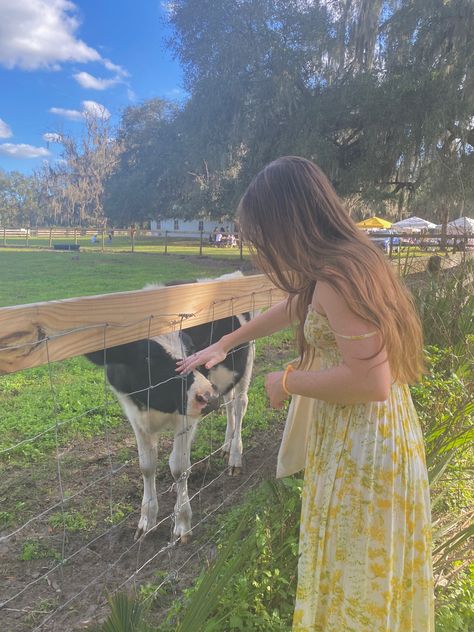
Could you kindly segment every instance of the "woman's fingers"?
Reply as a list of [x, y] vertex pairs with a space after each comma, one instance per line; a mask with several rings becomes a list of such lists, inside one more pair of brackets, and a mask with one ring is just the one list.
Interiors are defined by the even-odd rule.
[[200, 366], [205, 366], [208, 370], [225, 359], [227, 353], [213, 349], [208, 348], [193, 354], [186, 358], [176, 361], [176, 371], [180, 374], [187, 373]]
[[177, 367], [176, 371], [181, 374], [189, 372], [200, 366], [205, 365], [208, 369], [214, 366], [219, 360], [215, 360], [213, 357], [209, 358], [209, 355], [197, 353], [176, 362]]
[[188, 373], [204, 362], [200, 359], [199, 354], [194, 354], [176, 362], [177, 367], [176, 371], [181, 374], [184, 373]]

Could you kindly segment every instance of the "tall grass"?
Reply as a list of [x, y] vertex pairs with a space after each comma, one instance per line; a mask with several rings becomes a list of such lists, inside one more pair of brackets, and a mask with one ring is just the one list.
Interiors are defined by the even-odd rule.
[[422, 320], [425, 344], [446, 348], [463, 353], [472, 349], [466, 349], [469, 344], [469, 338], [474, 335], [474, 259], [467, 259], [461, 265], [434, 275], [426, 275], [422, 282], [412, 289]]

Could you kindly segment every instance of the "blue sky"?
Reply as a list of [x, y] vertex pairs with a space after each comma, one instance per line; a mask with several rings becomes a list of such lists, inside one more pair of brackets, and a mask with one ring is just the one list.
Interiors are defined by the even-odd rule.
[[166, 24], [166, 4], [156, 0], [35, 0], [0, 0], [0, 168], [30, 173], [45, 160], [53, 161], [59, 157], [59, 147], [51, 141], [58, 132], [80, 135], [83, 111], [105, 108], [104, 113], [110, 113], [112, 124], [118, 123], [121, 111], [126, 107], [156, 96], [177, 100], [185, 98], [179, 65], [165, 48], [164, 41], [169, 34]]

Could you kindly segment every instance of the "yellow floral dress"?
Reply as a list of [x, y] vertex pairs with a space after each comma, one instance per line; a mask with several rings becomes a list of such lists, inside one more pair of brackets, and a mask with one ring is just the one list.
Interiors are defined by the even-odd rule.
[[[434, 632], [430, 502], [423, 440], [416, 412], [407, 385], [393, 384], [388, 401], [353, 405], [330, 404], [317, 400], [308, 443], [302, 509], [297, 593], [293, 625], [293, 632]], [[305, 339], [317, 348], [323, 369], [340, 364], [341, 359], [333, 333], [327, 319], [310, 307], [305, 324]]]

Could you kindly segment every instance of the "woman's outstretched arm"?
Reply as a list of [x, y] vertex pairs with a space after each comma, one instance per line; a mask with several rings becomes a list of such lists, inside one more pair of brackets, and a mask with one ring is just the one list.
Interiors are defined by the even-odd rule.
[[222, 337], [219, 341], [200, 351], [184, 359], [177, 362], [177, 372], [181, 374], [190, 372], [197, 367], [204, 365], [207, 369], [224, 360], [228, 352], [232, 349], [242, 344], [258, 338], [270, 335], [285, 328], [290, 325], [290, 315], [288, 299], [285, 299], [249, 321], [242, 326], [231, 333]]

